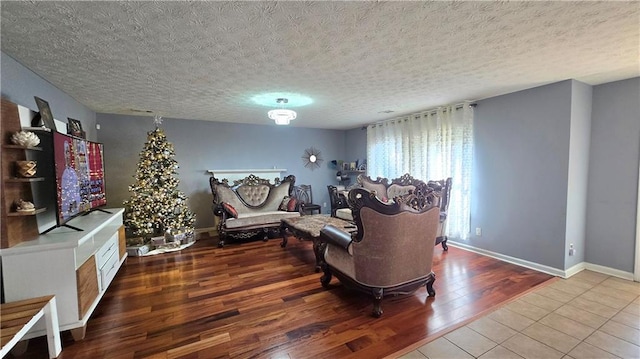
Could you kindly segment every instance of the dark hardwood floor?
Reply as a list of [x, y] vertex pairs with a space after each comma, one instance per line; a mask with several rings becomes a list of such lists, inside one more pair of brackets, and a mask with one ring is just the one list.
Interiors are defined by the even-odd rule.
[[[320, 286], [320, 274], [314, 272], [314, 258], [311, 243], [290, 238], [288, 248], [279, 247], [280, 239], [228, 245], [224, 248], [217, 248], [215, 239], [207, 238], [180, 252], [148, 257], [130, 257], [116, 277], [88, 323], [86, 338], [75, 343], [68, 332], [63, 333], [63, 350], [60, 358], [251, 358], [379, 358], [393, 354], [421, 340], [446, 332], [548, 280], [552, 276], [452, 247], [446, 252], [435, 246], [436, 298], [428, 298], [424, 286], [410, 296], [383, 299], [383, 317], [376, 319], [370, 315], [372, 305], [369, 297], [344, 289], [334, 277], [329, 291]], [[46, 341], [42, 338], [32, 339], [24, 358], [47, 358]]]

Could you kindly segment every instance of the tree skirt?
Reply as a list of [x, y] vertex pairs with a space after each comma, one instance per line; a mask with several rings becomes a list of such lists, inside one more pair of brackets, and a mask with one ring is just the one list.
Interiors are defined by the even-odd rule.
[[142, 255], [144, 256], [148, 256], [171, 252], [179, 251], [192, 245], [196, 242], [194, 241], [193, 241], [189, 243], [182, 244], [178, 247], [174, 248], [160, 248], [152, 250]]

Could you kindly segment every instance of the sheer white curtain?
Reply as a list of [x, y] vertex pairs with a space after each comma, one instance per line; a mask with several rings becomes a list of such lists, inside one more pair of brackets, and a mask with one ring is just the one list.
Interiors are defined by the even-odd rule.
[[473, 146], [473, 108], [468, 102], [461, 105], [450, 105], [368, 126], [367, 131], [367, 174], [373, 178], [382, 177], [392, 179], [409, 172], [413, 177], [426, 181], [443, 179], [452, 176], [452, 189], [448, 212], [447, 235], [455, 238], [468, 239], [470, 232], [470, 192]]

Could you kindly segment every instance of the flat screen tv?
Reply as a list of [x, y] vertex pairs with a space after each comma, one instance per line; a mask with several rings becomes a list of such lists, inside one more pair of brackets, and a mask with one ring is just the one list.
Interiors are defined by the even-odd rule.
[[106, 205], [103, 153], [103, 144], [95, 142], [54, 131], [53, 136], [53, 149], [55, 169], [56, 189], [56, 212], [57, 226], [65, 226], [78, 229], [64, 224], [77, 216]]

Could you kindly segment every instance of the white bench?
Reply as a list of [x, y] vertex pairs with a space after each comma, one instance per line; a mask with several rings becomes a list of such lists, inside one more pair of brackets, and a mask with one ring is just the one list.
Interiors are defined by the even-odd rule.
[[0, 321], [1, 341], [0, 358], [5, 357], [9, 352], [43, 316], [44, 318], [46, 327], [49, 357], [52, 358], [57, 358], [62, 350], [55, 297], [54, 295], [0, 304]]

